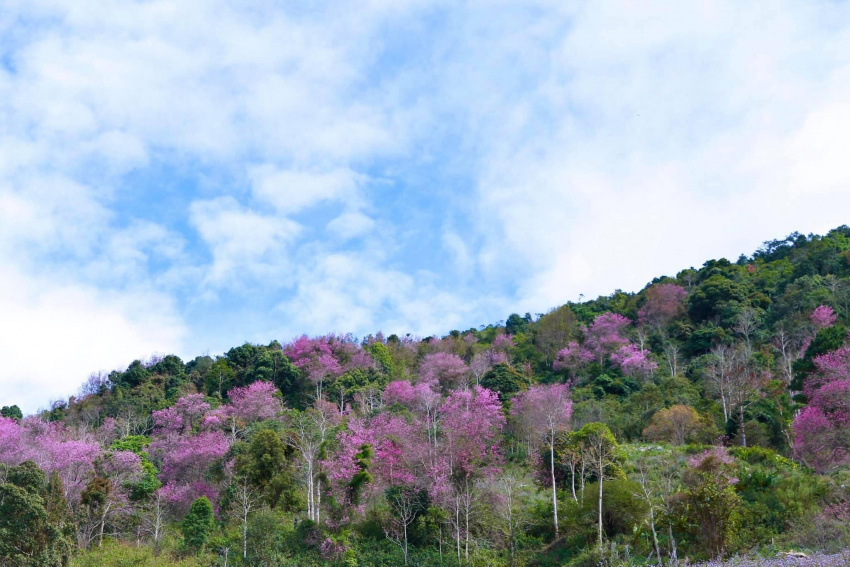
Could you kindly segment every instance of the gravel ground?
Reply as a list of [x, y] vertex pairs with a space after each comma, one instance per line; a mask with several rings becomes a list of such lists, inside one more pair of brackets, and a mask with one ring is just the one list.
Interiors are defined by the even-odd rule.
[[699, 564], [700, 567], [850, 567], [850, 550], [835, 554], [814, 554], [803, 556], [795, 556], [791, 554], [781, 555], [775, 558], [768, 559], [760, 558], [734, 558], [723, 561], [713, 561]]

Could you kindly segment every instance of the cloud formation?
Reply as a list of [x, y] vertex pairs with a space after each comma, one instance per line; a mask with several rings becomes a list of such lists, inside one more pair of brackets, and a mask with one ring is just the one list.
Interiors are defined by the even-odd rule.
[[0, 15], [0, 293], [5, 369], [0, 372], [0, 405], [18, 402], [31, 412], [51, 398], [72, 393], [90, 371], [120, 367], [156, 351], [191, 356], [248, 341], [286, 340], [299, 333], [328, 331], [440, 333], [503, 319], [512, 311], [539, 312], [568, 300], [640, 288], [652, 278], [716, 257], [751, 252], [760, 242], [795, 230], [821, 232], [845, 222], [850, 205], [850, 167], [842, 152], [850, 118], [850, 15], [842, 3], [818, 2], [744, 6], [734, 2], [391, 2], [317, 3], [286, 7], [250, 0], [236, 4], [213, 0], [96, 3], [90, 0], [10, 1]]

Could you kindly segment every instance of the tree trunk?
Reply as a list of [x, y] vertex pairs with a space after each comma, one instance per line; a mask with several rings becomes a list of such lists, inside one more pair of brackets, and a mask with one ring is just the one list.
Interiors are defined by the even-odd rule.
[[316, 523], [318, 525], [320, 525], [320, 518], [321, 496], [321, 483], [316, 483], [317, 501], [315, 505]]
[[243, 528], [242, 532], [243, 546], [243, 562], [247, 559], [247, 527], [248, 511], [246, 507], [243, 516]]
[[603, 525], [602, 506], [603, 488], [604, 466], [602, 459], [600, 457], [599, 464], [599, 475], [598, 482], [599, 486], [598, 497], [598, 524], [599, 548], [601, 549], [603, 545]]
[[673, 525], [668, 523], [668, 536], [670, 541], [671, 547], [671, 557], [673, 561], [673, 566], [678, 566], [678, 561], [676, 543], [673, 533], [672, 526]]
[[469, 527], [470, 501], [470, 494], [467, 479], [466, 484], [466, 490], [464, 511], [465, 513], [465, 541], [464, 558], [466, 563], [469, 564], [469, 548], [470, 534]]
[[739, 416], [741, 436], [742, 446], [747, 448], [746, 432], [745, 428], [744, 413], [744, 406], [742, 403], [739, 407]]
[[555, 540], [559, 539], [559, 530], [557, 502], [557, 496], [555, 475], [554, 454], [554, 431], [550, 431], [550, 468], [552, 487], [553, 511]]
[[571, 477], [571, 493], [573, 498], [575, 502], [578, 502], [575, 486], [575, 463], [571, 461], [570, 465]]
[[582, 507], [584, 503], [585, 485], [585, 474], [586, 470], [584, 461], [582, 461], [581, 471], [580, 484], [581, 501]]
[[460, 496], [456, 495], [456, 520], [455, 524], [456, 530], [456, 543], [457, 557], [458, 565], [461, 566], [461, 558], [460, 535], [460, 506], [459, 497]]
[[407, 565], [408, 563], [408, 535], [406, 519], [404, 521], [404, 564]]
[[656, 528], [654, 520], [654, 511], [651, 502], [649, 507], [650, 517], [650, 523], [653, 540], [654, 549], [658, 557], [658, 561], [659, 567], [663, 567], [663, 565], [658, 539]]

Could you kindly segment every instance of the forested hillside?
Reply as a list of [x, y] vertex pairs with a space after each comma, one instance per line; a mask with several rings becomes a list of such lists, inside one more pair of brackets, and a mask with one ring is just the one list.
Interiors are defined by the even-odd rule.
[[850, 546], [850, 340], [850, 228], [843, 226], [823, 236], [791, 234], [733, 262], [722, 259], [653, 280], [642, 290], [559, 306], [544, 314], [510, 314], [505, 321], [435, 337], [330, 335], [236, 346], [223, 354], [184, 361], [172, 354], [133, 361], [124, 371], [92, 375], [75, 397], [27, 418], [7, 399], [0, 420], [0, 565], [468, 565], [669, 565], [748, 552], [775, 553], [790, 549], [837, 551]]

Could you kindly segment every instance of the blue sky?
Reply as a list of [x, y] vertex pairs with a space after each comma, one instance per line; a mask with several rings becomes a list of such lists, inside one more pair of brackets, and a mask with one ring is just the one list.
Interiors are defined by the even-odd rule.
[[502, 320], [512, 312], [543, 312], [568, 300], [642, 288], [653, 277], [722, 256], [733, 257], [793, 231], [821, 232], [850, 221], [850, 160], [846, 158], [850, 116], [850, 6], [844, 2], [781, 2], [749, 6], [739, 2], [385, 1], [338, 2], [7, 0], [0, 9], [0, 342], [0, 405], [16, 402], [30, 412], [74, 391], [90, 372], [118, 368], [153, 353], [216, 354], [236, 344], [336, 331], [432, 334]]

